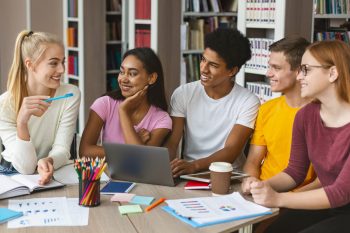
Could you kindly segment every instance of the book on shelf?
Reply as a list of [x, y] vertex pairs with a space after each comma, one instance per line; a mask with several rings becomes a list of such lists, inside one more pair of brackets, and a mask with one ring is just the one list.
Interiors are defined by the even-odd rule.
[[78, 17], [78, 1], [76, 0], [68, 0], [68, 17]]
[[40, 175], [37, 174], [33, 175], [29, 175], [15, 174], [17, 175], [8, 176], [4, 175], [0, 175], [0, 184], [1, 182], [0, 191], [0, 199], [10, 198], [11, 197], [23, 195], [27, 195], [35, 191], [39, 191], [43, 190], [56, 188], [65, 186], [65, 185], [54, 180], [51, 180], [48, 184], [44, 185], [39, 185], [38, 181], [40, 180]]
[[198, 12], [196, 13], [205, 12], [217, 12], [215, 13], [222, 12], [237, 12], [238, 4], [238, 0], [186, 0], [185, 3], [185, 11], [188, 12]]
[[78, 55], [74, 54], [70, 54], [69, 56], [68, 54], [68, 74], [78, 76]]
[[314, 0], [314, 10], [316, 14], [349, 14], [350, 12], [350, 3], [349, 1], [337, 0]]
[[267, 67], [269, 56], [269, 46], [274, 42], [272, 39], [256, 38], [249, 38], [249, 39], [251, 46], [252, 56], [250, 60], [246, 63], [245, 68], [248, 68], [258, 70], [262, 70], [266, 73], [268, 67]]
[[272, 92], [270, 84], [265, 82], [247, 82], [246, 85], [247, 89], [254, 93], [259, 99], [261, 103], [263, 103], [271, 99], [281, 96], [281, 93], [279, 92]]
[[151, 45], [151, 30], [149, 29], [136, 29], [135, 32], [135, 47], [150, 47]]
[[252, 0], [247, 0], [246, 3], [246, 21], [250, 23], [275, 23], [275, 16], [276, 0], [264, 0], [260, 1]]
[[237, 12], [238, 8], [238, 0], [223, 0], [222, 2], [221, 0], [221, 5], [223, 13], [224, 12]]
[[106, 3], [107, 11], [120, 11], [121, 9], [121, 4], [120, 0], [107, 0], [107, 5]]
[[77, 36], [78, 31], [76, 27], [68, 27], [67, 30], [67, 43], [68, 47], [77, 47], [78, 45], [78, 40]]
[[116, 41], [121, 40], [121, 22], [119, 21], [114, 21], [110, 22], [107, 22], [106, 25], [106, 36], [107, 40], [112, 41]]
[[151, 0], [135, 0], [135, 19], [150, 19], [151, 17]]
[[[206, 171], [206, 172], [197, 173], [184, 175], [181, 175], [180, 178], [190, 180], [203, 182], [208, 183], [210, 183], [210, 171]], [[239, 180], [245, 177], [246, 177], [250, 176], [242, 172], [238, 171], [233, 171], [231, 176], [231, 180]]]

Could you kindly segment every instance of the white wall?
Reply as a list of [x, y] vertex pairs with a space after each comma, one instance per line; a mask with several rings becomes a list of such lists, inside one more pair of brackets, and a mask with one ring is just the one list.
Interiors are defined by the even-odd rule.
[[33, 31], [47, 31], [55, 34], [62, 38], [63, 26], [62, 0], [0, 0], [0, 93], [3, 93], [6, 89], [7, 78], [8, 72], [12, 62], [14, 45], [18, 33], [22, 30], [28, 29], [28, 17]]

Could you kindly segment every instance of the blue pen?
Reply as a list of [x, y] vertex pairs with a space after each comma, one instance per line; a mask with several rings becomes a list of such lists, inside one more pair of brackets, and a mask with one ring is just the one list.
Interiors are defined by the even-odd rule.
[[67, 94], [60, 96], [55, 97], [46, 99], [43, 101], [48, 102], [52, 102], [52, 101], [61, 99], [71, 97], [73, 96], [73, 93], [67, 93]]

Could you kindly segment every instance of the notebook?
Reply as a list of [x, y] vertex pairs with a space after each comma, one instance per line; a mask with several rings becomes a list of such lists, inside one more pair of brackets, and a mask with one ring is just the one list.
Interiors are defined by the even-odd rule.
[[191, 180], [189, 181], [185, 184], [184, 189], [189, 190], [194, 190], [205, 189], [207, 190], [211, 188], [209, 183], [206, 182], [194, 181]]
[[135, 183], [131, 182], [123, 182], [115, 181], [111, 181], [105, 185], [100, 191], [100, 194], [111, 195], [112, 195], [116, 193], [128, 193], [135, 185]]
[[[198, 181], [203, 182], [210, 183], [210, 171], [206, 171], [206, 172], [197, 173], [184, 175], [181, 175], [180, 178], [190, 180]], [[245, 177], [246, 177], [250, 176], [242, 172], [237, 171], [233, 171], [231, 176], [231, 180], [239, 180]]]
[[43, 185], [39, 185], [38, 182], [40, 178], [40, 175], [36, 174], [37, 175], [29, 175], [15, 174], [17, 175], [8, 176], [4, 175], [0, 175], [0, 199], [10, 198], [11, 197], [30, 194], [31, 192], [42, 190], [63, 187], [64, 185], [54, 180], [51, 180], [49, 184]]
[[104, 143], [103, 145], [106, 155], [106, 161], [108, 165], [108, 170], [110, 173], [112, 179], [117, 180], [121, 180], [152, 184], [171, 186], [175, 186], [178, 181], [173, 179], [170, 163], [168, 149], [163, 147], [146, 146], [114, 143]]
[[13, 219], [23, 216], [23, 213], [18, 211], [16, 211], [6, 208], [0, 208], [0, 224], [4, 223]]

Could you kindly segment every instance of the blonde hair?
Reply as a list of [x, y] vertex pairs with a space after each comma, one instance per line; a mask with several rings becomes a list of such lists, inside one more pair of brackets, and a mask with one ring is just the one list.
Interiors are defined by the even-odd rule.
[[63, 42], [54, 35], [49, 33], [43, 32], [36, 32], [28, 31], [24, 30], [19, 33], [16, 40], [14, 51], [14, 55], [12, 64], [9, 72], [7, 85], [7, 89], [9, 93], [11, 98], [14, 102], [14, 106], [15, 110], [17, 116], [21, 106], [24, 97], [28, 96], [28, 92], [26, 86], [26, 82], [27, 70], [25, 64], [25, 59], [30, 58], [34, 64], [38, 62], [44, 53], [47, 48], [47, 44], [57, 44], [63, 47]]
[[336, 89], [338, 94], [340, 98], [344, 100], [348, 103], [350, 103], [350, 62], [349, 64], [350, 58], [350, 49], [349, 45], [342, 41], [338, 40], [329, 40], [327, 41], [322, 41], [311, 44], [307, 49], [311, 54], [320, 64], [324, 66], [329, 67], [336, 66], [338, 73], [338, 77], [335, 83]]

